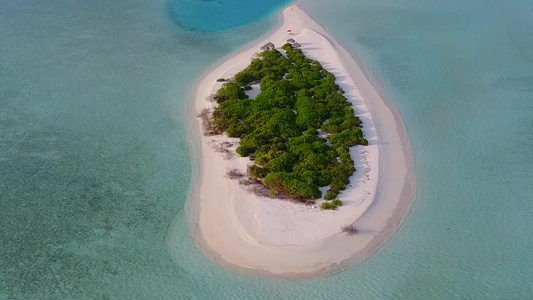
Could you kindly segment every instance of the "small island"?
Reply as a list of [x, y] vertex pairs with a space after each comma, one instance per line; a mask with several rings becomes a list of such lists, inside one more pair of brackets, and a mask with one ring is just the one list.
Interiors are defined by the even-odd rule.
[[409, 209], [416, 191], [411, 150], [401, 118], [389, 101], [380, 95], [372, 79], [331, 35], [295, 4], [283, 9], [280, 24], [268, 34], [212, 67], [196, 83], [191, 112], [191, 136], [195, 157], [194, 178], [188, 208], [193, 232], [198, 246], [211, 260], [229, 267], [261, 274], [299, 279], [340, 271], [348, 264], [362, 261], [376, 251], [398, 228]]
[[[368, 141], [363, 138], [360, 119], [355, 115], [350, 103], [344, 95], [344, 91], [335, 83], [335, 76], [322, 67], [319, 61], [307, 58], [301, 50], [293, 46], [292, 39], [282, 47], [283, 54], [273, 47], [256, 55], [247, 68], [235, 75], [233, 80], [222, 85], [213, 98], [219, 104], [213, 111], [204, 112], [204, 133], [209, 134], [219, 134], [224, 132], [230, 137], [240, 138], [240, 143], [236, 151], [240, 156], [248, 157], [255, 163], [246, 168], [249, 178], [259, 180], [268, 191], [269, 197], [289, 197], [296, 200], [309, 202], [322, 197], [321, 187], [328, 187], [324, 198], [333, 202], [324, 202], [322, 208], [333, 209], [343, 203], [336, 198], [349, 182], [349, 178], [356, 169], [348, 148], [357, 145], [368, 145]], [[254, 99], [250, 99], [245, 92], [252, 89], [251, 83], [260, 84], [260, 92]]]

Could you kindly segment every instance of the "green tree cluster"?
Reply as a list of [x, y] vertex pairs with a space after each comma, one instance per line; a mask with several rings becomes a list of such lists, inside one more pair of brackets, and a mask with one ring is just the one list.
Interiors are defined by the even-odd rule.
[[[274, 194], [279, 193], [301, 200], [316, 199], [322, 197], [319, 187], [330, 186], [325, 196], [326, 199], [335, 199], [341, 190], [345, 189], [350, 177], [355, 170], [354, 163], [349, 154], [349, 147], [359, 144], [364, 145], [368, 144], [361, 131], [361, 122], [354, 112], [339, 86], [335, 82], [335, 76], [323, 68], [319, 62], [309, 59], [298, 49], [293, 49], [290, 44], [283, 45], [287, 58], [275, 49], [262, 52], [246, 69], [235, 75], [234, 80], [223, 84], [214, 97], [218, 104], [213, 114], [214, 123], [219, 131], [225, 131], [229, 137], [240, 137], [240, 144], [236, 151], [239, 155], [251, 158], [256, 163], [248, 168], [249, 177], [260, 179]], [[253, 81], [260, 81], [260, 94], [254, 99], [249, 99], [244, 92]], [[319, 137], [319, 130], [330, 138]]]

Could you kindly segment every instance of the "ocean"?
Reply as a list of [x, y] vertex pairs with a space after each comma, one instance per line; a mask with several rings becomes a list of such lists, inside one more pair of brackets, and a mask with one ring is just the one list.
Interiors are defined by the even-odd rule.
[[5, 0], [0, 7], [0, 299], [498, 299], [528, 299], [533, 293], [533, 218], [533, 173], [533, 3], [525, 0], [422, 1], [412, 0], [301, 1], [301, 6], [329, 29], [348, 50], [355, 51], [401, 113], [413, 147], [419, 191], [409, 216], [396, 235], [367, 261], [331, 276], [299, 281], [257, 277], [226, 270], [205, 257], [193, 242], [186, 209], [193, 168], [188, 131], [190, 94], [196, 79], [212, 65], [277, 25], [277, 11], [290, 1], [265, 1], [223, 0], [125, 1]]

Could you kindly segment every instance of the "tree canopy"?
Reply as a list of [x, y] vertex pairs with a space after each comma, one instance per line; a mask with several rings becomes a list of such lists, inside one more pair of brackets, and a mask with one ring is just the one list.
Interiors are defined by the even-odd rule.
[[[228, 136], [240, 138], [240, 144], [236, 151], [241, 156], [250, 157], [255, 163], [248, 168], [248, 176], [262, 180], [262, 184], [274, 191], [300, 200], [315, 199], [322, 197], [319, 187], [330, 186], [325, 196], [326, 199], [335, 199], [341, 190], [345, 189], [350, 177], [355, 170], [349, 151], [351, 146], [368, 144], [361, 129], [362, 124], [344, 95], [344, 91], [335, 83], [335, 76], [323, 68], [319, 62], [306, 57], [301, 50], [292, 48], [291, 44], [285, 44], [282, 48], [286, 51], [287, 59], [276, 49], [263, 51], [247, 68], [235, 75], [234, 80], [223, 84], [214, 97], [218, 104], [213, 114], [214, 125], [220, 131], [225, 131]], [[255, 81], [260, 81], [260, 92], [255, 99], [249, 99], [243, 90]]]

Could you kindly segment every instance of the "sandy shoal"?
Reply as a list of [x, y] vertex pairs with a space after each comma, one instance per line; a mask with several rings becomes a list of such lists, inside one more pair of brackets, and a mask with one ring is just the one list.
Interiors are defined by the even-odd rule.
[[[189, 211], [196, 242], [206, 255], [218, 263], [236, 269], [296, 279], [306, 278], [339, 271], [348, 265], [362, 261], [384, 244], [397, 229], [407, 214], [416, 193], [414, 167], [410, 144], [402, 121], [395, 109], [388, 100], [381, 95], [351, 55], [322, 27], [297, 6], [293, 5], [283, 9], [280, 25], [270, 33], [209, 70], [197, 83], [191, 113], [195, 115], [192, 121], [191, 136], [196, 160], [195, 179], [190, 194]], [[260, 47], [269, 41], [280, 47], [288, 38], [292, 38], [302, 45], [302, 50], [308, 57], [318, 60], [325, 68], [336, 76], [338, 85], [346, 91], [345, 95], [353, 105], [354, 110], [363, 122], [364, 135], [369, 141], [369, 147], [353, 146], [350, 151], [357, 169], [350, 180], [350, 186], [339, 196], [344, 205], [335, 211], [324, 211], [316, 207], [296, 204], [281, 200], [256, 196], [228, 177], [227, 172], [232, 169], [245, 170], [251, 163], [248, 158], [240, 158], [234, 152], [239, 140], [220, 136], [202, 136], [200, 119], [195, 116], [203, 109], [214, 104], [205, 99], [222, 85], [215, 81], [219, 78], [229, 78], [246, 67]], [[350, 236], [341, 232], [341, 227], [352, 223], [360, 230], [357, 235]], [[220, 151], [223, 142], [229, 142], [232, 146], [226, 151]], [[255, 87], [251, 94], [258, 93]]]

